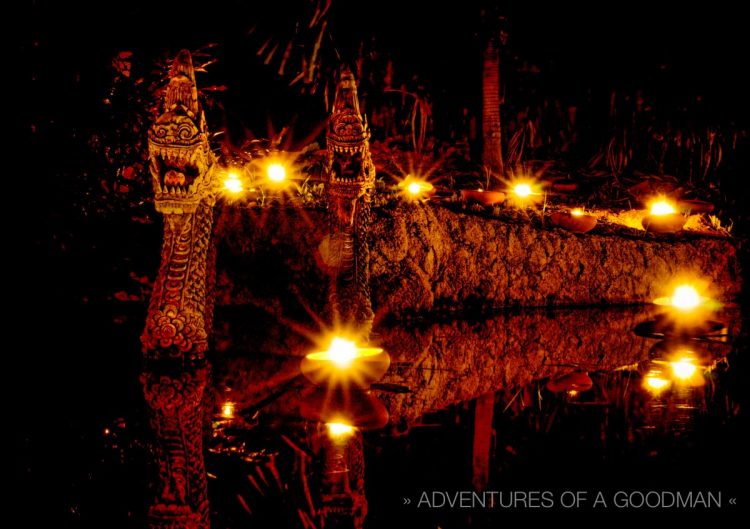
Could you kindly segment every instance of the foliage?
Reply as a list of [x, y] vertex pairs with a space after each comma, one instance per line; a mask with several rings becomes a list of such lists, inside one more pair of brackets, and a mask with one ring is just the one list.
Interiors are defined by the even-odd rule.
[[[107, 97], [102, 100], [101, 116], [102, 122], [97, 130], [90, 135], [88, 144], [95, 157], [95, 166], [92, 171], [98, 180], [92, 183], [86, 206], [94, 208], [97, 212], [135, 210], [151, 197], [148, 157], [147, 131], [158, 114], [163, 90], [165, 86], [171, 59], [163, 55], [153, 60], [144, 56], [136, 56], [133, 52], [126, 50], [117, 53], [111, 64], [112, 81]], [[210, 44], [192, 52], [195, 70], [198, 75], [199, 97], [204, 108], [208, 113], [220, 106], [214, 94], [226, 90], [222, 85], [205, 85], [200, 76], [207, 73], [206, 68], [216, 61], [211, 54], [214, 45]]]

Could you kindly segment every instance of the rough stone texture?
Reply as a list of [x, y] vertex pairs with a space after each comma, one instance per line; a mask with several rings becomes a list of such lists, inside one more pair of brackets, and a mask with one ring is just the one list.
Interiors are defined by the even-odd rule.
[[[470, 306], [490, 308], [524, 306], [622, 304], [645, 302], [663, 294], [664, 286], [677, 275], [690, 274], [709, 280], [717, 298], [732, 299], [740, 292], [741, 280], [737, 250], [732, 239], [701, 236], [696, 234], [656, 235], [624, 230], [624, 234], [574, 234], [558, 229], [542, 229], [527, 223], [513, 224], [492, 218], [431, 205], [411, 204], [400, 207], [375, 210], [372, 232], [371, 257], [371, 283], [374, 309], [379, 316]], [[284, 293], [317, 310], [325, 298], [327, 279], [317, 248], [322, 239], [323, 214], [318, 211], [267, 208], [260, 213], [244, 210], [225, 211], [219, 223], [223, 293], [221, 303], [281, 307]]]
[[[406, 393], [376, 391], [390, 412], [392, 423], [413, 423], [426, 413], [494, 391], [516, 388], [538, 379], [565, 374], [577, 369], [588, 371], [606, 371], [646, 360], [657, 340], [639, 337], [632, 331], [638, 323], [652, 319], [658, 310], [655, 306], [579, 309], [527, 310], [517, 313], [505, 313], [481, 322], [454, 321], [422, 327], [405, 326], [383, 326], [374, 328], [372, 341], [391, 354], [391, 367], [380, 382], [408, 389]], [[234, 340], [235, 354], [214, 359], [214, 369], [219, 395], [228, 385], [241, 407], [251, 406], [278, 392], [279, 388], [300, 374], [299, 367], [301, 356], [311, 351], [312, 346], [293, 332], [279, 332], [286, 328], [283, 324], [264, 322], [261, 326], [266, 332], [255, 332]], [[296, 391], [288, 391], [267, 410], [274, 414], [295, 415], [300, 400]], [[727, 325], [732, 335], [739, 333], [739, 314], [735, 311], [728, 311], [715, 317]], [[703, 350], [717, 357], [729, 353], [728, 344], [696, 343], [695, 351]]]
[[[638, 336], [632, 331], [638, 323], [651, 319], [657, 311], [654, 307], [620, 307], [608, 309], [531, 310], [518, 314], [504, 314], [495, 318], [474, 324], [461, 321], [435, 325], [422, 332], [411, 329], [391, 329], [383, 335], [382, 345], [392, 355], [392, 365], [382, 382], [407, 386], [411, 393], [380, 395], [390, 412], [392, 423], [401, 420], [412, 423], [427, 412], [442, 409], [449, 405], [470, 400], [489, 392], [517, 388], [535, 380], [567, 374], [574, 370], [605, 371], [634, 364], [647, 359], [652, 348], [659, 341]], [[726, 355], [730, 349], [724, 344], [696, 344], [693, 348], [718, 356]], [[727, 313], [720, 317], [734, 333], [738, 332], [739, 319], [737, 314]]]

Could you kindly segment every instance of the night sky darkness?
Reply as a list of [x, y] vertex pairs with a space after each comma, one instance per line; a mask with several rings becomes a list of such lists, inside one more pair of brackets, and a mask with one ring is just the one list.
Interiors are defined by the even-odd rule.
[[[19, 284], [25, 286], [16, 305], [20, 316], [9, 332], [20, 332], [30, 340], [20, 349], [8, 348], [25, 388], [12, 405], [22, 407], [16, 464], [26, 511], [56, 516], [76, 502], [86, 470], [80, 464], [96, 448], [89, 434], [101, 419], [121, 410], [143, 408], [137, 378], [140, 362], [137, 334], [111, 325], [112, 309], [104, 300], [131, 265], [140, 274], [152, 274], [158, 263], [158, 240], [133, 240], [119, 223], [128, 211], [104, 219], [80, 209], [86, 202], [78, 177], [89, 162], [88, 138], [105, 124], [101, 106], [112, 82], [111, 60], [118, 51], [131, 50], [139, 61], [215, 42], [217, 62], [207, 75], [212, 84], [226, 84], [228, 91], [220, 95], [226, 115], [214, 114], [229, 125], [235, 142], [246, 128], [263, 136], [269, 115], [277, 128], [296, 115], [300, 136], [325, 117], [320, 96], [302, 96], [262, 65], [254, 54], [261, 40], [247, 31], [254, 25], [267, 35], [289, 31], [289, 14], [307, 6], [307, 1], [248, 2], [221, 0], [204, 3], [200, 13], [180, 7], [178, 2], [112, 0], [85, 6], [78, 2], [35, 1], [24, 3], [20, 24], [24, 35], [14, 48], [22, 60], [20, 72], [6, 71], [6, 75], [21, 78], [22, 159], [32, 162], [29, 170], [34, 179], [34, 214], [26, 215]], [[695, 8], [642, 1], [540, 3], [503, 1], [509, 38], [504, 52], [503, 79], [511, 87], [525, 64], [539, 69], [532, 87], [537, 94], [580, 106], [594, 118], [605, 115], [611, 90], [633, 93], [642, 89], [665, 117], [747, 129], [750, 88], [746, 82], [750, 31], [735, 2], [706, 2]], [[480, 110], [479, 2], [334, 1], [330, 24], [334, 44], [344, 60], [354, 60], [360, 39], [392, 58], [402, 79], [417, 75], [435, 104], [435, 132], [447, 134], [449, 121], [465, 107]]]

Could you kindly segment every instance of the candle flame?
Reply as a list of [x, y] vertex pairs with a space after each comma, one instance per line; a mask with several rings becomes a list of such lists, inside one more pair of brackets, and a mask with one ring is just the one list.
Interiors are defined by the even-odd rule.
[[345, 368], [351, 365], [352, 361], [357, 357], [357, 348], [354, 342], [338, 337], [333, 339], [327, 352], [330, 360], [337, 366], [340, 368]]
[[268, 166], [266, 171], [268, 178], [271, 182], [279, 183], [283, 182], [286, 178], [286, 169], [282, 164], [278, 163], [273, 163]]
[[423, 195], [433, 190], [434, 186], [430, 183], [424, 180], [408, 175], [405, 179], [398, 184], [398, 185], [410, 199], [418, 199]]
[[224, 182], [224, 188], [228, 191], [233, 194], [237, 194], [242, 192], [244, 188], [242, 182], [239, 178], [238, 174], [233, 171], [229, 171]]
[[531, 186], [527, 183], [518, 183], [513, 188], [513, 193], [521, 198], [525, 198], [530, 197], [533, 192]]
[[327, 422], [326, 425], [329, 435], [333, 438], [342, 438], [347, 437], [353, 434], [355, 430], [355, 427], [347, 423], [343, 422]]
[[667, 379], [662, 377], [654, 374], [652, 374], [645, 377], [645, 387], [650, 390], [656, 393], [659, 393], [668, 387], [671, 382]]
[[346, 386], [353, 384], [362, 387], [368, 386], [372, 382], [382, 377], [390, 364], [390, 357], [380, 348], [359, 346], [351, 334], [334, 334], [320, 343], [328, 343], [326, 350], [308, 353], [302, 361], [300, 366], [303, 375], [318, 385], [326, 384], [330, 386]]
[[691, 359], [687, 358], [682, 358], [677, 361], [670, 362], [674, 376], [678, 379], [682, 380], [686, 380], [692, 377], [696, 372], [697, 368]]
[[651, 203], [650, 208], [650, 214], [655, 216], [672, 214], [676, 213], [675, 207], [668, 201], [663, 199], [659, 199]]
[[229, 419], [234, 418], [235, 404], [230, 401], [226, 401], [222, 406], [221, 413], [222, 417]]
[[701, 304], [702, 300], [695, 288], [690, 285], [680, 285], [675, 290], [670, 300], [672, 306], [681, 310], [692, 310]]

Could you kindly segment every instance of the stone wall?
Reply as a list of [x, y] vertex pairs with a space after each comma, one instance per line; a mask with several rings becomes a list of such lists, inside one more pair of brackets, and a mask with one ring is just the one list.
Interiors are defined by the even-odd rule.
[[[467, 308], [494, 308], [520, 306], [626, 304], [647, 302], [664, 293], [665, 286], [675, 277], [687, 274], [708, 280], [714, 297], [731, 300], [740, 292], [741, 280], [737, 250], [733, 239], [704, 236], [687, 232], [675, 235], [653, 235], [624, 228], [620, 233], [573, 234], [556, 228], [543, 228], [527, 223], [511, 223], [485, 216], [428, 204], [408, 204], [395, 208], [375, 210], [371, 249], [371, 279], [373, 306], [379, 316]], [[327, 278], [318, 248], [323, 238], [324, 215], [321, 211], [266, 208], [262, 210], [226, 208], [217, 223], [220, 242], [220, 303], [256, 305], [272, 311], [295, 305], [319, 311], [325, 301]]]

